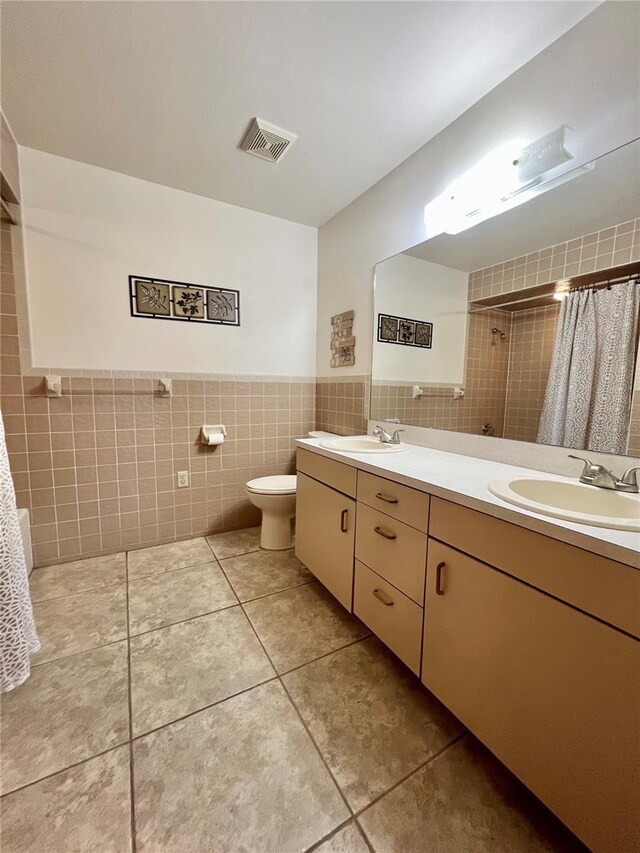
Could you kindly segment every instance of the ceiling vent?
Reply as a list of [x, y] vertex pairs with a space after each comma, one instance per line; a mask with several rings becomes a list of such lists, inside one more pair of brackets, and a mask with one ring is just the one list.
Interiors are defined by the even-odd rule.
[[297, 139], [297, 135], [284, 130], [261, 119], [254, 117], [241, 143], [240, 147], [249, 153], [272, 162], [278, 162], [289, 149], [293, 142]]

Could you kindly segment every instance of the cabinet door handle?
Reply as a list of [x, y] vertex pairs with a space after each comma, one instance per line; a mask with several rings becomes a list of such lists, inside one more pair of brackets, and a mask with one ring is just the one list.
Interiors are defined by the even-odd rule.
[[442, 572], [446, 566], [446, 562], [439, 562], [436, 567], [436, 582], [435, 587], [437, 595], [441, 596], [445, 594], [442, 585]]
[[387, 503], [392, 504], [398, 504], [398, 499], [387, 495], [381, 492], [377, 492], [375, 497]]
[[341, 513], [340, 528], [341, 532], [345, 533], [347, 532], [347, 528], [348, 508], [344, 508]]
[[394, 602], [387, 594], [378, 588], [377, 588], [373, 590], [373, 595], [386, 606], [393, 606]]
[[398, 538], [395, 534], [387, 532], [382, 528], [377, 525], [374, 529], [375, 533], [389, 540], [394, 540]]

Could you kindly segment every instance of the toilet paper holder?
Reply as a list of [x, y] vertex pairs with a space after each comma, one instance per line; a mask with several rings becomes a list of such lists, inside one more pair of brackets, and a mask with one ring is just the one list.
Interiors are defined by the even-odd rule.
[[225, 427], [222, 423], [215, 425], [205, 425], [201, 426], [200, 435], [200, 442], [208, 446], [214, 446], [222, 444], [227, 436], [227, 432]]

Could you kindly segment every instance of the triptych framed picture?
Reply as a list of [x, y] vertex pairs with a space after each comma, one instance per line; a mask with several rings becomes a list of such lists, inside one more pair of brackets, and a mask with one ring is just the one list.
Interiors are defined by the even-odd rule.
[[129, 276], [129, 290], [131, 315], [137, 317], [215, 324], [240, 326], [240, 292], [232, 289], [209, 287], [174, 281], [136, 276]]
[[377, 341], [381, 342], [423, 348], [432, 348], [433, 324], [428, 322], [378, 313]]

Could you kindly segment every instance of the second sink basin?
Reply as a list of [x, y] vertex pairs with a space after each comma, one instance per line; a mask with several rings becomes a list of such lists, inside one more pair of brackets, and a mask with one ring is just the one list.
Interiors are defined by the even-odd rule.
[[376, 437], [365, 435], [326, 439], [320, 440], [320, 447], [337, 451], [357, 453], [368, 453], [387, 454], [393, 452], [399, 452], [408, 450], [409, 446], [403, 443], [397, 444], [386, 444], [382, 442]]
[[496, 496], [510, 503], [538, 513], [579, 523], [608, 528], [633, 531], [640, 531], [640, 496], [596, 487], [571, 481], [551, 478], [530, 478], [523, 477], [510, 480], [491, 481], [488, 489]]

